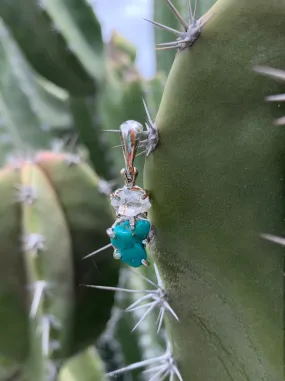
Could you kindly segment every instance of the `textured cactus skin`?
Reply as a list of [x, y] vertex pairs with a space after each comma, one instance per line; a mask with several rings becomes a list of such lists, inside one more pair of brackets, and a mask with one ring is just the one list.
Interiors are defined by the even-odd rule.
[[114, 216], [108, 199], [98, 191], [98, 179], [90, 167], [84, 163], [67, 168], [63, 160], [64, 154], [55, 154], [48, 152], [44, 152], [37, 155], [36, 160], [38, 164], [44, 171], [51, 182], [59, 198], [67, 220], [71, 234], [73, 247], [73, 257], [75, 272], [76, 312], [75, 319], [75, 328], [72, 348], [72, 352], [85, 346], [101, 334], [110, 315], [110, 311], [113, 304], [113, 293], [106, 293], [102, 291], [79, 286], [83, 284], [116, 285], [118, 280], [119, 261], [115, 261], [112, 256], [112, 250], [98, 254], [90, 260], [82, 261], [83, 257], [97, 248], [105, 246], [109, 241], [106, 231], [113, 222]]
[[160, 135], [160, 146], [147, 160], [145, 168], [145, 186], [152, 194], [153, 205], [150, 217], [156, 229], [156, 246], [151, 250], [159, 266], [174, 309], [180, 318], [180, 323], [169, 321], [168, 327], [174, 347], [174, 354], [180, 366], [183, 379], [199, 381], [209, 380], [216, 381], [270, 381], [283, 379], [283, 248], [260, 239], [259, 233], [283, 234], [284, 226], [284, 129], [272, 127], [272, 120], [284, 112], [263, 102], [264, 95], [280, 92], [281, 86], [252, 72], [252, 66], [259, 64], [284, 67], [284, 22], [285, 2], [277, 0], [269, 2], [262, 0], [219, 0], [210, 11], [214, 16], [192, 48], [177, 55], [168, 80], [156, 121]]
[[[5, 221], [0, 231], [1, 246], [0, 249], [0, 272], [1, 276], [0, 299], [0, 352], [7, 358], [11, 357], [17, 360], [21, 360], [25, 357], [28, 340], [28, 318], [26, 314], [26, 297], [25, 288], [27, 285], [27, 279], [24, 269], [24, 259], [21, 255], [19, 243], [19, 238], [21, 233], [21, 229], [19, 221], [21, 217], [21, 212], [20, 205], [15, 203], [14, 189], [14, 185], [20, 182], [20, 173], [7, 168], [1, 171], [0, 176], [0, 181], [1, 185], [0, 190], [1, 199], [6, 201], [1, 203], [0, 210], [1, 221]], [[10, 253], [9, 257], [5, 253]], [[21, 315], [21, 319], [17, 318]]]
[[[43, 139], [40, 134], [44, 134], [40, 129], [56, 128], [65, 129], [70, 127], [71, 123], [66, 100], [67, 94], [64, 90], [58, 88], [37, 75], [26, 60], [19, 47], [12, 38], [11, 34], [3, 22], [0, 22], [0, 46], [1, 64], [0, 68], [1, 88], [2, 98], [7, 99], [11, 118], [16, 126], [21, 122], [21, 128], [22, 136], [29, 127], [32, 132], [34, 139], [43, 149]], [[39, 125], [36, 129], [32, 130], [33, 125], [31, 115], [29, 119], [29, 113], [37, 114], [34, 117]], [[26, 119], [28, 127], [22, 127]], [[14, 112], [18, 108], [18, 113]]]
[[104, 74], [104, 46], [102, 38], [101, 26], [95, 15], [90, 3], [86, 0], [64, 0], [60, 1], [54, 0], [44, 0], [44, 8], [50, 16], [58, 29], [65, 39], [68, 45], [81, 62], [87, 73], [97, 81], [97, 83], [102, 81]]
[[[1, 230], [1, 285], [0, 290], [1, 312], [0, 353], [6, 357], [21, 362], [28, 360], [26, 370], [29, 380], [43, 381], [45, 359], [41, 354], [41, 336], [36, 332], [41, 316], [48, 314], [55, 316], [62, 325], [57, 337], [52, 337], [60, 342], [61, 346], [52, 359], [63, 359], [92, 343], [103, 331], [110, 315], [114, 296], [112, 292], [107, 295], [102, 291], [90, 290], [79, 285], [99, 283], [113, 286], [117, 284], [119, 264], [116, 260], [108, 260], [112, 253], [105, 253], [96, 257], [94, 263], [80, 260], [97, 245], [104, 245], [109, 242], [105, 230], [113, 222], [113, 215], [107, 199], [97, 191], [98, 179], [89, 166], [83, 163], [77, 165], [67, 166], [67, 155], [48, 152], [38, 153], [33, 164], [22, 164], [18, 170], [8, 166], [0, 171], [0, 191], [5, 201], [0, 208], [2, 220], [7, 222]], [[27, 287], [42, 278], [54, 286], [55, 292], [44, 303], [40, 305], [35, 319], [28, 319], [31, 300]], [[35, 256], [32, 249], [22, 250], [21, 245], [21, 237], [23, 233], [41, 233], [46, 239], [45, 245], [48, 249]], [[15, 202], [15, 185], [34, 185], [39, 193], [34, 205]]]
[[[30, 357], [28, 361], [29, 365], [27, 372], [31, 381], [35, 380], [45, 380], [45, 373], [46, 359], [42, 352], [42, 336], [38, 331], [41, 324], [41, 319], [46, 315], [51, 315], [57, 319], [61, 326], [53, 338], [59, 342], [60, 348], [55, 354], [56, 357], [65, 358], [71, 344], [70, 339], [73, 326], [74, 307], [73, 272], [72, 249], [72, 244], [67, 222], [64, 215], [61, 205], [53, 188], [48, 179], [38, 166], [31, 164], [23, 164], [21, 170], [21, 184], [25, 186], [32, 186], [37, 192], [37, 197], [33, 205], [22, 203], [22, 234], [27, 235], [33, 233], [41, 234], [45, 239], [45, 250], [41, 252], [37, 252], [32, 249], [24, 250], [23, 254], [25, 261], [25, 265], [28, 282], [28, 285], [32, 285], [39, 280], [46, 280], [51, 286], [50, 293], [50, 297], [43, 298], [36, 316], [34, 319], [30, 319]], [[32, 299], [31, 297], [28, 305], [31, 305]], [[59, 239], [57, 240], [53, 239], [56, 235]]]
[[[26, 64], [17, 53], [18, 53], [16, 46], [11, 39], [8, 32], [0, 20], [1, 39], [0, 37], [0, 76], [1, 98], [0, 96], [1, 113], [3, 113], [3, 108], [6, 109], [7, 117], [7, 123], [14, 139], [14, 143], [19, 145], [28, 142], [31, 148], [39, 147], [46, 148], [49, 140], [47, 134], [41, 128], [43, 121], [39, 111], [40, 107], [33, 102], [35, 97], [32, 97], [31, 94], [27, 94], [27, 89], [31, 91], [33, 84], [30, 84]], [[14, 138], [13, 133], [21, 123], [21, 128], [18, 129], [18, 138]]]
[[83, 352], [73, 357], [68, 361], [62, 369], [59, 375], [59, 381], [99, 381], [103, 379], [104, 375], [104, 366], [97, 352], [94, 347], [89, 347]]

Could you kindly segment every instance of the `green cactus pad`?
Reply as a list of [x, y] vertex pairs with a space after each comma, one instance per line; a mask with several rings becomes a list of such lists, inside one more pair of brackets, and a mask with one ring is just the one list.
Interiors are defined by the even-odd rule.
[[[0, 192], [4, 201], [0, 207], [3, 224], [0, 234], [1, 241], [0, 250], [1, 278], [0, 285], [1, 317], [1, 330], [0, 354], [20, 362], [28, 360], [26, 373], [38, 381], [42, 381], [46, 359], [42, 356], [41, 337], [37, 332], [42, 316], [54, 316], [62, 327], [52, 333], [52, 339], [60, 343], [60, 348], [52, 352], [51, 360], [67, 357], [90, 344], [102, 333], [110, 316], [114, 296], [112, 292], [107, 295], [102, 291], [81, 287], [80, 284], [99, 284], [116, 286], [118, 278], [119, 263], [112, 258], [112, 252], [107, 252], [97, 256], [94, 261], [82, 261], [83, 257], [95, 248], [103, 246], [109, 241], [105, 230], [113, 223], [114, 216], [107, 198], [98, 192], [98, 178], [86, 164], [70, 165], [69, 156], [65, 154], [57, 154], [49, 152], [39, 153], [32, 163], [18, 162], [20, 170], [12, 167], [4, 168], [0, 173]], [[44, 280], [50, 285], [49, 296], [41, 301], [35, 315], [28, 322], [28, 317], [33, 297], [32, 287], [38, 280]], [[43, 248], [36, 249], [35, 244], [22, 247], [21, 238], [27, 238], [29, 234], [39, 234], [44, 238]], [[28, 202], [23, 193], [18, 192], [25, 186], [32, 186], [35, 193], [32, 203]]]
[[27, 277], [24, 268], [25, 268], [24, 259], [21, 253], [20, 241], [21, 231], [20, 221], [21, 217], [21, 210], [20, 205], [15, 202], [16, 185], [20, 184], [20, 173], [8, 167], [0, 172], [0, 192], [1, 198], [4, 202], [0, 203], [0, 217], [2, 222], [0, 232], [0, 280], [1, 284], [0, 289], [0, 353], [6, 357], [21, 361], [25, 358], [28, 345], [28, 319], [26, 306], [27, 302], [26, 287], [27, 289]]
[[180, 319], [180, 323], [170, 321], [168, 326], [176, 357], [184, 380], [210, 381], [270, 381], [283, 379], [283, 309], [284, 301], [283, 248], [260, 238], [261, 232], [282, 235], [284, 228], [284, 128], [273, 127], [272, 122], [283, 111], [264, 103], [264, 97], [271, 93], [278, 93], [278, 85], [252, 72], [254, 65], [269, 65], [273, 67], [284, 67], [285, 2], [277, 0], [219, 0], [210, 11], [214, 15], [193, 47], [177, 55], [168, 80], [156, 121], [160, 136], [159, 148], [146, 160], [145, 175], [145, 187], [151, 192], [153, 205], [150, 216], [157, 233], [155, 246], [152, 251], [161, 271], [172, 306]]
[[56, 27], [62, 34], [75, 55], [76, 55], [88, 73], [98, 82], [102, 81], [104, 74], [104, 46], [102, 38], [101, 26], [95, 15], [94, 10], [87, 0], [44, 0], [44, 8], [51, 17]]
[[[40, 147], [44, 148], [48, 148], [49, 136], [42, 128], [43, 122], [40, 117], [38, 104], [33, 103], [34, 94], [30, 95], [33, 89], [30, 85], [30, 78], [28, 78], [25, 64], [17, 53], [17, 48], [0, 19], [0, 29], [1, 33], [0, 42], [0, 98], [1, 112], [7, 114], [7, 127], [11, 130], [11, 135], [17, 135], [16, 139], [13, 143], [21, 145], [25, 144], [31, 148], [36, 148]], [[17, 147], [20, 149], [23, 147]]]
[[[34, 234], [40, 234], [43, 238], [44, 249], [28, 248], [24, 250], [24, 255], [28, 284], [30, 288], [34, 286], [35, 282], [43, 280], [47, 282], [48, 291], [43, 296], [35, 317], [30, 316], [30, 328], [31, 336], [29, 365], [27, 371], [33, 381], [44, 381], [45, 368], [48, 355], [43, 354], [43, 334], [41, 334], [42, 319], [50, 318], [58, 321], [59, 327], [55, 327], [54, 332], [51, 324], [51, 335], [49, 339], [58, 341], [59, 348], [50, 354], [50, 358], [62, 358], [66, 357], [71, 344], [70, 339], [73, 327], [74, 306], [75, 302], [73, 284], [73, 270], [72, 243], [67, 223], [61, 205], [53, 188], [43, 171], [36, 164], [23, 164], [21, 171], [21, 186], [32, 186], [36, 193], [34, 204], [22, 203], [22, 233], [24, 237]], [[31, 295], [29, 306], [32, 302], [34, 291], [30, 289]]]
[[13, 0], [3, 0], [0, 4], [0, 13], [5, 23], [9, 28], [29, 62], [38, 73], [52, 82], [74, 94], [86, 95], [94, 92], [94, 83], [91, 77], [86, 73], [85, 69], [78, 59], [65, 39], [57, 30], [53, 21], [45, 10], [43, 2], [36, 0], [28, 0], [23, 3]]
[[82, 261], [83, 257], [95, 250], [108, 244], [109, 240], [105, 230], [113, 224], [114, 216], [109, 201], [105, 195], [98, 193], [98, 178], [89, 166], [84, 163], [67, 167], [66, 155], [43, 152], [38, 155], [36, 159], [37, 163], [44, 171], [55, 189], [67, 219], [73, 243], [73, 257], [75, 272], [76, 312], [72, 351], [83, 348], [91, 343], [102, 332], [109, 317], [113, 302], [113, 293], [107, 293], [101, 290], [91, 289], [79, 285], [84, 284], [96, 284], [112, 286], [117, 285], [118, 277], [119, 261], [115, 261], [112, 256], [112, 250], [104, 251], [90, 259]]

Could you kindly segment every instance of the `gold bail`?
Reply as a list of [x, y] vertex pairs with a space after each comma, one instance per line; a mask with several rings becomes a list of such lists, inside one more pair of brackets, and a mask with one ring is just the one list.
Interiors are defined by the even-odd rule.
[[134, 185], [135, 179], [137, 172], [134, 166], [134, 162], [139, 142], [140, 135], [143, 131], [143, 127], [140, 123], [130, 120], [123, 123], [120, 127], [120, 135], [125, 164], [125, 174], [128, 184]]

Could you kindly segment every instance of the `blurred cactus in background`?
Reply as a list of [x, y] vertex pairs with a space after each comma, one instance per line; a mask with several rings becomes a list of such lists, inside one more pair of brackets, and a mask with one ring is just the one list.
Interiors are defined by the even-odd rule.
[[[9, 0], [0, 3], [0, 79], [1, 115], [0, 138], [1, 152], [0, 191], [2, 195], [1, 221], [5, 221], [1, 230], [0, 266], [1, 270], [0, 295], [0, 380], [39, 381], [100, 380], [105, 370], [111, 371], [131, 361], [140, 361], [145, 346], [141, 347], [139, 333], [133, 335], [132, 344], [118, 342], [129, 334], [133, 323], [130, 313], [121, 315], [115, 330], [110, 328], [123, 307], [120, 297], [114, 300], [114, 291], [95, 290], [83, 286], [90, 284], [116, 286], [119, 278], [120, 263], [112, 258], [111, 250], [87, 261], [81, 261], [85, 255], [108, 243], [107, 229], [112, 224], [114, 217], [107, 196], [121, 180], [119, 174], [124, 165], [121, 149], [112, 148], [120, 143], [119, 135], [106, 134], [102, 130], [117, 129], [125, 120], [132, 119], [145, 123], [146, 117], [142, 98], [146, 99], [151, 110], [154, 114], [160, 101], [153, 91], [153, 82], [160, 83], [159, 77], [149, 81], [142, 78], [135, 67], [136, 48], [115, 31], [108, 45], [103, 43], [101, 27], [91, 6], [84, 0], [38, 2], [31, 0], [24, 4]], [[144, 155], [135, 162], [142, 176]], [[137, 372], [132, 380], [141, 380], [141, 372]], [[100, 355], [95, 353], [95, 343]], [[120, 379], [131, 379], [126, 375]]]
[[[284, 80], [284, 73], [273, 68], [284, 68], [284, 0], [171, 0], [153, 0], [155, 37], [157, 72], [152, 79], [143, 79], [136, 66], [136, 48], [115, 30], [108, 43], [103, 42], [100, 22], [88, 0], [0, 0], [0, 218], [0, 381], [100, 381], [115, 378], [119, 381], [281, 381], [283, 368], [283, 258], [282, 247], [267, 240], [283, 244], [283, 202], [284, 148], [282, 128], [270, 124], [284, 121], [284, 109], [280, 102], [278, 109], [262, 100], [282, 101], [282, 86], [259, 73]], [[110, 241], [106, 232], [116, 218], [108, 196], [124, 182], [119, 172], [125, 165], [119, 133], [105, 132], [117, 129], [127, 120], [134, 120], [159, 132], [159, 145], [145, 160], [145, 147], [140, 145], [135, 162], [139, 174], [137, 184], [150, 190], [152, 206], [150, 217], [157, 235], [148, 252], [152, 266], [137, 270], [129, 268], [113, 258], [111, 248], [83, 261], [85, 256], [107, 246]]]

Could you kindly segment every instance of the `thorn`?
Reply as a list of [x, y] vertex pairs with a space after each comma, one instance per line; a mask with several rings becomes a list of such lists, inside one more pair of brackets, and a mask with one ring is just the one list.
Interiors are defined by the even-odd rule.
[[285, 117], [281, 117], [281, 118], [275, 120], [274, 123], [276, 126], [280, 126], [285, 124]]
[[42, 298], [46, 290], [46, 289], [50, 287], [49, 283], [43, 280], [38, 280], [40, 281], [36, 281], [32, 286], [34, 290], [34, 293], [30, 311], [30, 318], [35, 318], [37, 312]]
[[109, 244], [93, 252], [82, 258], [82, 260], [86, 259], [92, 256], [97, 254], [98, 253], [103, 251], [113, 246], [111, 245], [113, 244]]
[[50, 315], [43, 315], [41, 319], [40, 325], [36, 331], [42, 335], [42, 349], [43, 355], [47, 357], [49, 355], [50, 349], [50, 333], [51, 329], [61, 329], [61, 325], [57, 318], [54, 317], [56, 316]]
[[269, 234], [261, 234], [261, 237], [269, 241], [279, 244], [283, 246], [285, 246], [285, 238], [276, 236]]
[[153, 291], [154, 290], [133, 290], [117, 287], [102, 286], [94, 285], [89, 285], [81, 284], [81, 286], [85, 286], [86, 287], [100, 289], [104, 290], [117, 291], [121, 291], [129, 293], [149, 293]]
[[[128, 271], [130, 271], [134, 273], [142, 279], [143, 279], [150, 284], [156, 288], [160, 287], [155, 283], [151, 280], [139, 272], [139, 271], [132, 268], [128, 268]], [[155, 263], [154, 266], [156, 266]], [[154, 291], [153, 289], [152, 291]]]
[[164, 305], [166, 309], [170, 312], [177, 321], [179, 321], [179, 319], [177, 315], [173, 309], [171, 308], [170, 304], [166, 301], [164, 301]]
[[133, 312], [143, 308], [152, 306], [154, 302], [155, 301], [151, 301], [151, 302], [140, 305], [137, 306], [132, 308], [129, 307], [125, 310], [128, 312]]
[[[172, 47], [172, 48], [177, 46], [178, 45], [178, 41], [170, 41], [172, 42], [160, 43], [156, 45], [159, 47]], [[179, 43], [182, 42], [187, 42], [187, 40], [181, 41], [179, 39]]]
[[[134, 311], [145, 307], [149, 307], [137, 324], [135, 326], [132, 331], [136, 329], [139, 325], [155, 307], [159, 307], [159, 315], [158, 319], [159, 329], [160, 330], [166, 311], [167, 311], [178, 321], [180, 320], [168, 302], [166, 293], [160, 285], [162, 285], [162, 281], [161, 279], [156, 264], [155, 267], [155, 271], [157, 278], [158, 284], [155, 283], [136, 270], [129, 268], [127, 270], [133, 272], [137, 275], [153, 286], [154, 286], [154, 289], [148, 290], [136, 290], [117, 287], [113, 287], [92, 285], [85, 285], [83, 286], [105, 290], [117, 291], [121, 291], [129, 293], [138, 293], [145, 294], [126, 308], [126, 312]], [[143, 302], [149, 300], [147, 299], [151, 299], [151, 301], [147, 303], [140, 305]], [[161, 318], [161, 314], [164, 316]]]
[[[195, 23], [197, 12], [197, 8], [198, 0], [195, 0], [195, 2], [193, 14], [193, 20]], [[192, 10], [191, 1], [192, 0], [189, 0], [190, 6]]]
[[178, 43], [177, 46], [172, 46], [166, 47], [156, 48], [155, 50], [159, 51], [168, 50], [176, 48], [178, 49], [179, 47]]
[[265, 98], [267, 101], [276, 102], [281, 102], [285, 101], [285, 94], [276, 94], [278, 95], [274, 95], [268, 96]]
[[178, 377], [179, 381], [183, 381], [182, 377], [179, 371], [175, 360], [173, 356], [170, 343], [167, 338], [166, 346], [167, 348], [164, 354], [161, 356], [135, 363], [112, 372], [108, 373], [107, 376], [116, 376], [120, 374], [125, 373], [137, 369], [145, 367], [150, 365], [151, 367], [143, 372], [146, 373], [157, 372], [148, 380], [157, 381], [159, 376], [159, 381], [164, 379], [169, 376], [171, 381], [174, 381], [175, 374]]
[[136, 157], [142, 156], [142, 155], [147, 153], [147, 150], [145, 150], [136, 155]]
[[188, 30], [188, 26], [186, 22], [184, 21], [182, 17], [178, 11], [175, 7], [170, 0], [165, 0], [166, 2], [169, 6], [172, 12], [175, 16], [177, 19], [181, 24], [185, 30], [186, 31]]
[[153, 309], [157, 306], [158, 302], [152, 302], [151, 306], [147, 309], [147, 310], [139, 320], [132, 330], [130, 331], [132, 332], [136, 331], [135, 330], [141, 323], [146, 317], [147, 316], [150, 314]]
[[173, 365], [173, 368], [174, 372], [178, 378], [180, 380], [178, 381], [183, 381], [182, 377], [176, 365]]
[[[150, 298], [152, 298], [154, 297], [150, 294], [146, 294], [148, 295], [145, 295], [139, 299], [134, 302], [128, 307], [126, 309], [127, 312], [131, 311], [131, 310], [143, 301]], [[142, 305], [144, 306], [147, 304]]]
[[168, 368], [165, 368], [165, 366], [162, 370], [153, 375], [149, 381], [157, 381], [159, 376], [159, 381], [162, 381], [166, 379], [166, 378], [169, 374]]
[[157, 22], [147, 19], [144, 18], [145, 21], [149, 22], [154, 25], [158, 27], [173, 33], [179, 36], [181, 35], [181, 32], [170, 27], [167, 27], [167, 26]]
[[148, 373], [160, 370], [165, 369], [165, 365], [157, 365], [159, 366], [152, 367], [147, 369], [142, 372], [143, 373]]
[[156, 276], [158, 283], [157, 283], [160, 288], [163, 288], [163, 282], [158, 269], [157, 265], [154, 262], [154, 268]]
[[285, 81], [285, 71], [280, 69], [277, 69], [265, 66], [255, 66], [254, 69], [255, 72], [262, 74], [267, 75], [276, 79], [278, 79], [284, 81]]
[[162, 307], [160, 311], [160, 316], [158, 326], [157, 332], [158, 334], [160, 330], [162, 325], [165, 313], [165, 308]]
[[194, 16], [193, 15], [192, 9], [191, 0], [188, 0], [188, 10], [189, 20], [189, 24], [193, 23], [195, 20]]
[[118, 145], [111, 147], [112, 149], [115, 148], [124, 147], [121, 145]]
[[147, 118], [146, 129], [147, 127], [147, 139], [145, 140], [140, 141], [140, 146], [146, 146], [146, 156], [150, 156], [148, 155], [155, 150], [157, 146], [159, 141], [158, 132], [156, 125], [152, 120], [148, 109], [145, 101], [142, 99]]
[[153, 125], [153, 123], [148, 109], [146, 103], [144, 99], [142, 98], [143, 103], [144, 107], [148, 122], [150, 125]]
[[112, 371], [106, 375], [112, 377], [126, 372], [144, 367], [151, 364], [165, 360], [165, 355], [161, 356], [135, 363], [115, 371]]

